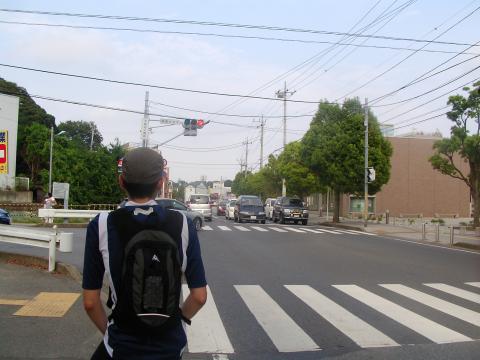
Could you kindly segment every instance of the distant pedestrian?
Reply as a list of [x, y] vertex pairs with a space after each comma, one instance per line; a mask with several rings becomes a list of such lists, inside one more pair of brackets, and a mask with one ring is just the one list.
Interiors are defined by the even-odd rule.
[[[47, 196], [45, 196], [44, 203], [44, 208], [47, 209], [52, 209], [57, 203], [56, 204], [56, 200], [53, 196], [52, 193], [49, 192]], [[51, 218], [45, 218], [45, 222], [48, 223], [53, 223], [53, 217], [49, 217]]]
[[[161, 155], [150, 149], [142, 148], [130, 151], [124, 158], [122, 173], [119, 178], [120, 186], [128, 193], [128, 200], [124, 206], [110, 213], [102, 213], [90, 222], [86, 237], [83, 278], [83, 299], [85, 310], [92, 321], [104, 335], [103, 341], [90, 359], [180, 359], [186, 344], [185, 326], [206, 302], [207, 295], [205, 274], [196, 230], [192, 222], [183, 213], [170, 209], [162, 209], [154, 200], [162, 185], [163, 161]], [[107, 306], [113, 310], [107, 318], [100, 296], [104, 274], [108, 280], [110, 291]], [[182, 273], [191, 291], [184, 302], [180, 304]]]

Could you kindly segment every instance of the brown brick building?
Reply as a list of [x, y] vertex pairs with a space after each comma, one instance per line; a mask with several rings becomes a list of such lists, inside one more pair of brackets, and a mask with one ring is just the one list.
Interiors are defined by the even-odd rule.
[[[390, 181], [383, 186], [382, 190], [371, 198], [373, 203], [369, 205], [370, 212], [372, 204], [374, 213], [383, 213], [388, 209], [393, 217], [402, 214], [421, 214], [425, 217], [433, 217], [437, 214], [456, 214], [461, 217], [470, 217], [471, 212], [470, 195], [469, 189], [465, 183], [461, 181], [442, 174], [433, 169], [428, 159], [433, 155], [433, 144], [440, 138], [417, 137], [387, 137], [393, 147], [393, 154], [391, 160], [391, 172]], [[345, 217], [350, 212], [363, 211], [363, 200], [346, 196], [344, 200], [342, 212]], [[457, 158], [456, 164], [464, 174], [468, 174], [468, 164]]]

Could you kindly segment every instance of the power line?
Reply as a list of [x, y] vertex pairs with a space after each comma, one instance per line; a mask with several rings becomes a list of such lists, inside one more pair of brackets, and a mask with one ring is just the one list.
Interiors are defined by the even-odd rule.
[[407, 127], [417, 124], [432, 120], [439, 117], [444, 116], [448, 113], [444, 113], [434, 116], [418, 121], [417, 121], [413, 123], [408, 124], [397, 127], [396, 127], [392, 130], [396, 130]]
[[414, 100], [429, 94], [438, 90], [452, 83], [473, 72], [480, 68], [480, 65], [476, 67], [440, 85], [436, 87], [418, 95], [405, 99], [395, 102], [386, 104], [376, 105], [376, 107], [382, 107], [395, 105], [400, 104]]
[[127, 16], [96, 14], [70, 13], [64, 12], [54, 12], [31, 10], [9, 9], [0, 9], [1, 12], [17, 13], [72, 17], [91, 18], [114, 20], [139, 21], [150, 22], [184, 24], [206, 26], [208, 26], [255, 29], [271, 31], [278, 31], [315, 34], [341, 36], [355, 36], [385, 40], [402, 41], [409, 41], [423, 43], [433, 43], [445, 45], [455, 45], [460, 46], [471, 45], [466, 43], [439, 41], [432, 41], [420, 39], [409, 38], [366, 34], [364, 35], [358, 35], [346, 32], [320, 30], [296, 28], [274, 26], [227, 23], [189, 20], [139, 17]]
[[[429, 114], [434, 113], [441, 110], [444, 110], [450, 106], [446, 105], [441, 107], [413, 117], [411, 118], [394, 123], [393, 125], [397, 125], [414, 120], [415, 119], [422, 117]], [[380, 124], [385, 124], [385, 121], [381, 122], [378, 123]]]
[[[415, 50], [414, 52], [410, 54], [381, 73], [375, 76], [371, 79], [335, 100], [336, 101], [347, 96], [360, 89], [361, 89], [376, 80], [389, 72], [407, 60], [414, 55], [421, 49], [425, 48], [427, 46], [433, 42], [428, 42], [420, 48]], [[432, 41], [434, 41], [464, 21], [471, 16], [480, 9], [480, 6], [479, 6], [455, 23], [435, 37]]]
[[[253, 99], [275, 101], [283, 101], [282, 99], [249, 95], [234, 94], [209, 91], [180, 88], [171, 87], [144, 83], [123, 81], [97, 77], [75, 74], [52, 71], [41, 69], [20, 66], [8, 64], [0, 63], [0, 66], [11, 68], [55, 75], [69, 77], [112, 83], [135, 86], [154, 88], [166, 90], [177, 91], [210, 95], [232, 97]], [[288, 99], [289, 102], [318, 104], [318, 101], [304, 100], [296, 100]]]

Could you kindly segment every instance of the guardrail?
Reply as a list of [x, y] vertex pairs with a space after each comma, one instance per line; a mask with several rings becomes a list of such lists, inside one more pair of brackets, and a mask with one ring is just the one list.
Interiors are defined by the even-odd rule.
[[51, 219], [56, 218], [84, 218], [93, 219], [97, 215], [102, 212], [110, 212], [107, 210], [82, 210], [60, 209], [38, 209], [38, 217], [43, 218]]
[[44, 231], [13, 227], [0, 227], [0, 241], [15, 244], [46, 248], [49, 248], [49, 260], [48, 271], [51, 272], [55, 270], [56, 256], [56, 251], [57, 247], [60, 252], [72, 252], [73, 246], [73, 233], [59, 233], [57, 230], [57, 226], [55, 225], [52, 231]]

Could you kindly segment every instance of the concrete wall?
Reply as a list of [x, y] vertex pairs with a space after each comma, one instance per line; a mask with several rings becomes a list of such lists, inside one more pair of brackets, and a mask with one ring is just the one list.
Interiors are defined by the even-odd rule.
[[[388, 209], [391, 215], [422, 213], [426, 217], [432, 217], [436, 214], [457, 214], [461, 217], [470, 217], [470, 191], [464, 182], [442, 174], [433, 169], [428, 159], [433, 155], [433, 143], [439, 139], [389, 137], [388, 139], [393, 147], [393, 155], [391, 161], [391, 176], [389, 181], [376, 196], [376, 213], [383, 213]], [[457, 158], [456, 164], [465, 174], [469, 173], [467, 164]]]
[[30, 191], [4, 191], [0, 190], [0, 203], [11, 203], [9, 202], [16, 203], [32, 203], [33, 197], [33, 193]]

